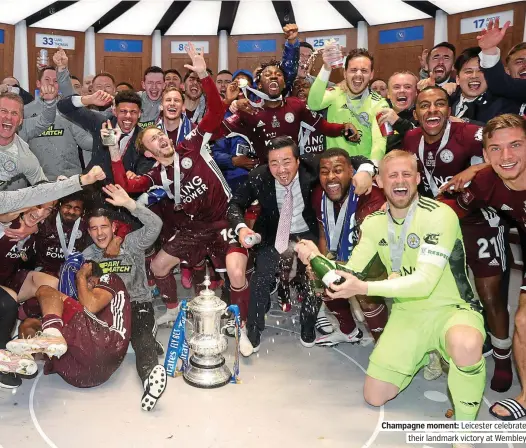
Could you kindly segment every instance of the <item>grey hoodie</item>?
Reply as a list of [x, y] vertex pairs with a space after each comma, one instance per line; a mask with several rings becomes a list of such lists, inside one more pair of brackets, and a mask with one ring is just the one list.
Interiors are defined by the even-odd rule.
[[161, 230], [163, 222], [157, 215], [141, 204], [137, 202], [137, 208], [130, 213], [139, 219], [144, 226], [126, 236], [117, 257], [109, 258], [104, 258], [104, 250], [93, 244], [82, 252], [86, 259], [95, 261], [99, 263], [104, 273], [112, 273], [116, 274], [123, 280], [129, 295], [132, 302], [149, 302], [153, 299], [147, 284], [147, 280], [145, 268], [145, 252], [156, 240]]

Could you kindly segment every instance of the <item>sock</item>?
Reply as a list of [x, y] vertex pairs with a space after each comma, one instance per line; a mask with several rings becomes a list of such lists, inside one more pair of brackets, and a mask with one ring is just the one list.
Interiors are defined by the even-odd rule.
[[231, 304], [238, 305], [240, 313], [240, 321], [246, 321], [248, 314], [248, 307], [250, 295], [249, 283], [246, 281], [244, 286], [240, 288], [235, 288], [230, 284], [230, 292]]
[[350, 308], [350, 304], [348, 299], [337, 299], [324, 302], [328, 309], [334, 314], [338, 321], [340, 326], [340, 331], [345, 334], [349, 334], [353, 332], [356, 328], [356, 324]]
[[493, 357], [495, 364], [494, 374], [492, 378], [490, 386], [492, 390], [499, 392], [505, 392], [511, 388], [513, 377], [511, 357], [512, 349], [512, 340], [509, 336], [507, 339], [499, 339], [489, 333], [493, 347]]
[[163, 277], [155, 276], [155, 281], [158, 288], [161, 294], [164, 303], [166, 304], [167, 308], [173, 308], [177, 307], [178, 302], [177, 295], [177, 284], [174, 276], [171, 272]]
[[387, 323], [388, 317], [388, 312], [387, 308], [385, 304], [380, 304], [374, 308], [363, 312], [363, 314], [370, 332], [373, 337], [376, 342], [381, 335]]
[[451, 360], [448, 378], [448, 386], [453, 400], [455, 415], [455, 419], [461, 421], [474, 421], [479, 410], [485, 386], [486, 379], [485, 358], [483, 358], [475, 365], [459, 368]]
[[62, 336], [63, 321], [61, 317], [57, 315], [53, 314], [46, 314], [42, 319], [42, 329], [43, 333], [48, 334], [54, 336]]

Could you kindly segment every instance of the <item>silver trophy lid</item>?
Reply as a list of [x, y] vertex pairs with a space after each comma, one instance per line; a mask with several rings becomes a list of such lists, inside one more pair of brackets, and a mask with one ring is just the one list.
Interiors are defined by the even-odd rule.
[[202, 283], [205, 287], [205, 289], [201, 291], [199, 295], [192, 299], [188, 305], [192, 312], [217, 312], [222, 311], [228, 306], [220, 298], [216, 296], [214, 291], [209, 289], [211, 283], [209, 275], [206, 275], [203, 283]]

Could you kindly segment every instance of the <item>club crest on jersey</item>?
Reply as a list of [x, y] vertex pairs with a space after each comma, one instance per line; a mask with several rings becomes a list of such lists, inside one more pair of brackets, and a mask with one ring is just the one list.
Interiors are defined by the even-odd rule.
[[189, 169], [192, 167], [193, 163], [191, 159], [187, 157], [186, 157], [181, 160], [181, 166], [185, 169]]
[[14, 171], [16, 169], [16, 165], [14, 161], [9, 160], [5, 162], [3, 166], [5, 170], [5, 171], [10, 172]]
[[358, 118], [361, 124], [365, 125], [369, 125], [369, 115], [367, 112], [363, 112], [359, 114]]
[[444, 149], [440, 154], [440, 159], [445, 163], [449, 163], [453, 161], [454, 157], [453, 152], [448, 149]]
[[483, 139], [483, 129], [484, 128], [480, 127], [479, 128], [475, 134], [474, 137], [476, 141], [482, 141]]
[[420, 246], [420, 238], [414, 233], [412, 233], [408, 235], [407, 239], [407, 243], [410, 248], [415, 249]]
[[[462, 200], [464, 204], [468, 205], [473, 201], [474, 197], [474, 195], [469, 190], [465, 190], [461, 197]], [[525, 202], [526, 204], [526, 201]]]
[[288, 123], [293, 123], [294, 121], [294, 114], [290, 112], [289, 112], [285, 114], [285, 121]]
[[280, 123], [276, 116], [274, 115], [272, 119], [271, 125], [273, 128], [277, 128], [280, 127]]
[[101, 283], [105, 283], [108, 284], [110, 280], [110, 274], [105, 274], [100, 277], [100, 281]]

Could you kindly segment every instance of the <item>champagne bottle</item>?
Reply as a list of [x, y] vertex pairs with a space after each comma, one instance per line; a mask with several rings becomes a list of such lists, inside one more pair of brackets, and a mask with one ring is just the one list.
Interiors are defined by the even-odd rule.
[[328, 287], [332, 284], [339, 284], [343, 283], [344, 279], [340, 275], [336, 274], [337, 267], [335, 263], [331, 261], [320, 255], [310, 256], [310, 265], [313, 271], [317, 278], [321, 280], [326, 287]]

